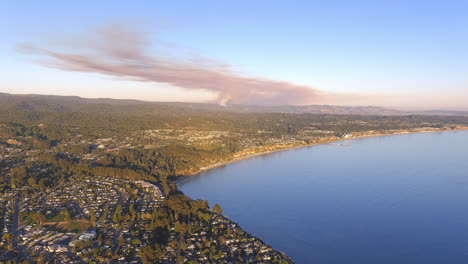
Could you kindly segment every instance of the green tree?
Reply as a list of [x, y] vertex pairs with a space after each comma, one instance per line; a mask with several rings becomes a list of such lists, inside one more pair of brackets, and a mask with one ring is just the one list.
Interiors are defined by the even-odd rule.
[[62, 214], [64, 217], [64, 221], [70, 221], [72, 220], [71, 217], [69, 210], [66, 208], [59, 213]]
[[99, 233], [97, 237], [97, 242], [98, 240], [99, 245], [102, 245], [104, 240], [103, 241], [103, 237], [101, 233]]
[[31, 218], [33, 222], [38, 224], [40, 225], [45, 222], [46, 218], [41, 212], [37, 212], [32, 214], [31, 213]]
[[213, 212], [214, 212], [218, 214], [223, 214], [223, 210], [221, 206], [220, 205], [216, 203], [213, 208]]
[[28, 185], [32, 187], [32, 188], [36, 188], [37, 187], [37, 183], [35, 179], [33, 177], [29, 177], [28, 180]]
[[112, 220], [115, 224], [117, 224], [121, 221], [119, 221], [119, 217], [116, 211], [113, 215]]
[[129, 209], [132, 219], [135, 220], [137, 216], [137, 212], [136, 212], [134, 204], [131, 204], [129, 207]]
[[92, 208], [89, 212], [90, 220], [92, 225], [94, 226], [96, 223], [96, 216], [94, 208], [93, 210]]

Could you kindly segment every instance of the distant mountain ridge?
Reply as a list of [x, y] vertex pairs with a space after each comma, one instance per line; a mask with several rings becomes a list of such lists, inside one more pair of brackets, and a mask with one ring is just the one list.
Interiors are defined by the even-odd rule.
[[275, 106], [245, 105], [235, 104], [237, 105], [221, 106], [216, 104], [202, 103], [162, 102], [156, 102], [127, 99], [96, 98], [96, 99], [73, 96], [42, 95], [32, 94], [24, 95], [4, 93], [0, 93], [0, 111], [65, 111], [109, 112], [122, 111], [134, 113], [150, 113], [172, 108], [195, 109], [209, 111], [214, 111], [246, 113], [269, 113], [322, 114], [357, 115], [441, 115], [468, 116], [468, 111], [434, 110], [412, 111], [405, 111], [373, 106], [346, 106], [324, 105], [313, 105], [297, 106], [293, 105]]

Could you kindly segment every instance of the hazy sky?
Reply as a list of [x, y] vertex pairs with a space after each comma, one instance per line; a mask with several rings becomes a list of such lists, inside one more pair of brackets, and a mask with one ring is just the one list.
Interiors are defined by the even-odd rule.
[[15, 1], [3, 1], [0, 11], [0, 67], [2, 74], [0, 81], [0, 92], [69, 95], [88, 97], [130, 98], [159, 101], [216, 101], [221, 103], [373, 105], [408, 108], [468, 109], [468, 1], [370, 1], [202, 1]]

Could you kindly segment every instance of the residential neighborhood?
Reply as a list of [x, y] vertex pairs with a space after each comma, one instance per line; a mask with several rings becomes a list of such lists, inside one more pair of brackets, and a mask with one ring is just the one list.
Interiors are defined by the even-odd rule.
[[[0, 245], [11, 249], [0, 256], [5, 260], [15, 252], [20, 252], [20, 258], [40, 263], [48, 263], [52, 261], [63, 263], [142, 263], [139, 250], [147, 246], [154, 234], [151, 228], [151, 216], [156, 213], [165, 198], [161, 188], [149, 182], [141, 180], [128, 180], [105, 177], [79, 177], [61, 186], [56, 186], [38, 196], [27, 198], [24, 194], [25, 188], [17, 188], [1, 196], [2, 217], [0, 221], [2, 228]], [[231, 260], [242, 258], [247, 263], [269, 263], [273, 258], [277, 258], [277, 252], [257, 238], [247, 235], [239, 229], [238, 225], [219, 214], [213, 214], [207, 218], [208, 224], [191, 222], [193, 232], [189, 232], [179, 225], [170, 228], [167, 239], [166, 254], [162, 257], [161, 263], [210, 263], [205, 250], [219, 252], [217, 258], [220, 263], [235, 263]], [[227, 235], [219, 237], [218, 233]]]

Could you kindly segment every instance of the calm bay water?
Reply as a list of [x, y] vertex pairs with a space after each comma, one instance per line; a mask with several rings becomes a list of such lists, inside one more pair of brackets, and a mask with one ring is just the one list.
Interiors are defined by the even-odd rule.
[[298, 149], [271, 154], [237, 162], [202, 173], [179, 184], [179, 188], [190, 197], [208, 200], [211, 205], [218, 203], [223, 207], [225, 214], [238, 223], [247, 231], [261, 238], [275, 248], [286, 253], [298, 263], [401, 263], [468, 263], [468, 131], [404, 135], [361, 139], [340, 142], [345, 146], [324, 145]]

